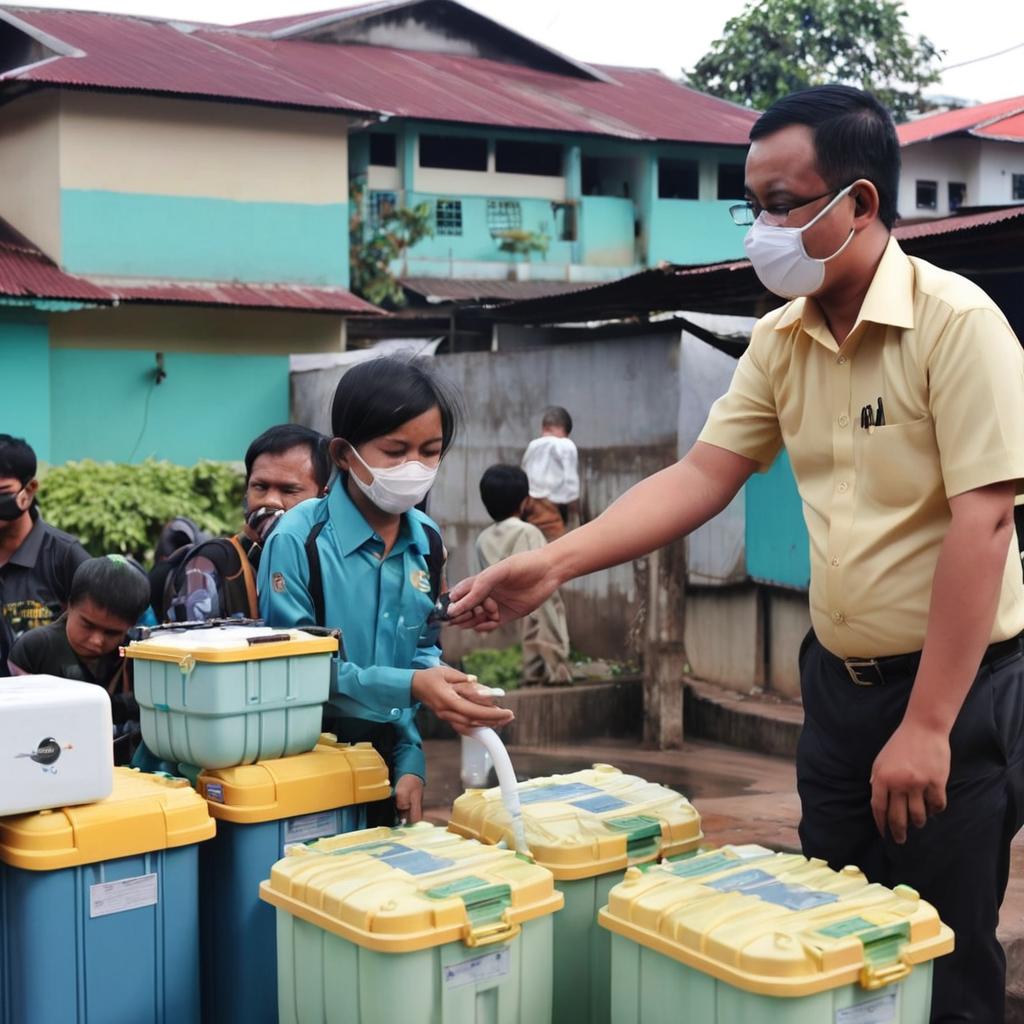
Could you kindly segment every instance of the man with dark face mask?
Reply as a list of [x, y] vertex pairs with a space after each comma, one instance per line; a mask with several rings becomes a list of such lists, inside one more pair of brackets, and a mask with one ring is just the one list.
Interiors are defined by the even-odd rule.
[[23, 439], [0, 433], [0, 676], [8, 675], [8, 654], [16, 639], [27, 630], [53, 622], [66, 608], [75, 569], [90, 556], [76, 539], [44, 522], [36, 508], [35, 497], [39, 485], [36, 476], [37, 461], [33, 450]]

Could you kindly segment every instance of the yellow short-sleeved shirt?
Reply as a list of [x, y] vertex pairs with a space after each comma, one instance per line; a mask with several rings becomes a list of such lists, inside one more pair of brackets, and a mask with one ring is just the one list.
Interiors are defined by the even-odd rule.
[[[839, 657], [873, 657], [913, 652], [923, 647], [934, 571], [950, 518], [948, 498], [985, 485], [1008, 480], [1024, 481], [1024, 353], [1003, 315], [982, 290], [962, 277], [906, 255], [890, 240], [865, 298], [856, 325], [840, 349], [814, 299], [797, 299], [759, 320], [727, 394], [714, 404], [700, 440], [754, 459], [767, 468], [785, 445], [801, 496], [810, 539], [812, 624], [820, 641]], [[1008, 555], [991, 641], [1006, 639], [1024, 630], [1024, 586], [1018, 553], [1012, 549]], [[882, 397], [886, 424], [870, 431], [861, 428], [861, 409]]]

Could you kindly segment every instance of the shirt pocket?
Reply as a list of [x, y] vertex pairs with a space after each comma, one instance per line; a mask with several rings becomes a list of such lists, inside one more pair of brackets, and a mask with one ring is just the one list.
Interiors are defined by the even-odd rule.
[[909, 508], [920, 505], [943, 486], [940, 463], [932, 418], [927, 416], [904, 423], [888, 424], [868, 430], [858, 428], [855, 455], [859, 490], [871, 503], [886, 508]]

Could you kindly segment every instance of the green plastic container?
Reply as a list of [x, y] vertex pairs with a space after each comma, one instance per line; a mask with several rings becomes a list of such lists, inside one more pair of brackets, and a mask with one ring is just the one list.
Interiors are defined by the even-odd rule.
[[[628, 867], [652, 863], [663, 856], [680, 855], [695, 849], [703, 839], [699, 814], [683, 796], [667, 788], [623, 773], [608, 765], [595, 765], [591, 770], [531, 780], [519, 788], [527, 844], [536, 863], [550, 870], [565, 898], [565, 909], [554, 918], [555, 954], [554, 1020], [559, 1024], [609, 1024], [611, 943], [608, 933], [597, 926], [597, 914]], [[449, 830], [491, 844], [513, 845], [512, 823], [497, 788], [489, 790], [469, 790], [454, 803]]]
[[821, 861], [749, 845], [705, 852], [687, 860], [659, 865], [644, 873], [633, 869], [612, 892], [598, 919], [612, 934], [612, 1017], [616, 1024], [677, 1024], [682, 1019], [709, 1024], [927, 1024], [930, 1016], [932, 960], [953, 949], [953, 934], [914, 890], [901, 885], [892, 890], [868, 882], [856, 867], [834, 872]]
[[455, 1024], [550, 1024], [552, 983], [552, 913], [563, 905], [549, 872], [508, 851], [482, 846], [426, 824], [398, 829], [371, 829], [292, 848], [260, 886], [260, 897], [277, 908], [278, 1006], [280, 1024]]
[[331, 660], [339, 648], [335, 637], [314, 636], [299, 630], [281, 631], [263, 627], [229, 625], [187, 630], [161, 630], [148, 639], [131, 643], [124, 651], [134, 662], [134, 692], [139, 705], [144, 744], [156, 760], [206, 769], [228, 768], [310, 751], [320, 736], [323, 703], [329, 696]]

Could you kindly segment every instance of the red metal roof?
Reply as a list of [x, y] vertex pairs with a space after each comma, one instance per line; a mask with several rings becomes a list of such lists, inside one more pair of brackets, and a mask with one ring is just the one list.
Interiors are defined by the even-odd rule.
[[979, 127], [971, 134], [981, 137], [1010, 141], [1024, 141], [1024, 111]]
[[86, 280], [63, 272], [39, 250], [0, 219], [0, 295], [17, 298], [39, 298], [55, 300], [97, 302], [108, 305], [113, 297], [104, 289]]
[[915, 223], [896, 227], [892, 233], [900, 241], [953, 233], [965, 232], [1018, 218], [1024, 217], [1024, 204], [1016, 207], [1003, 208]]
[[252, 27], [236, 30], [198, 26], [184, 27], [126, 16], [11, 8], [1, 10], [83, 52], [83, 57], [64, 56], [0, 76], [0, 80], [203, 96], [351, 112], [378, 112], [401, 117], [515, 128], [599, 134], [624, 138], [743, 145], [757, 113], [680, 85], [656, 70], [594, 66], [614, 81], [591, 81], [492, 60], [370, 46], [270, 39], [252, 34]]
[[1016, 138], [1024, 138], [1024, 129], [1016, 116], [1024, 112], [1024, 95], [988, 103], [926, 116], [897, 126], [897, 132], [901, 145], [931, 140], [947, 135], [965, 132], [986, 137], [1002, 136], [998, 126], [1008, 118], [1016, 123]]

